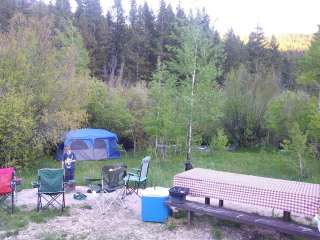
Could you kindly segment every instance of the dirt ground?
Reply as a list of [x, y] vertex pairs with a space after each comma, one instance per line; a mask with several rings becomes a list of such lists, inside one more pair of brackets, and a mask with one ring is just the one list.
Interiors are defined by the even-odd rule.
[[[73, 193], [66, 194], [66, 205], [71, 208], [69, 216], [65, 216], [57, 217], [45, 223], [30, 223], [27, 228], [19, 232], [18, 235], [6, 238], [6, 240], [31, 240], [35, 239], [54, 240], [62, 239], [89, 240], [136, 239], [143, 240], [156, 239], [185, 240], [228, 239], [232, 240], [259, 239], [279, 239], [280, 236], [276, 233], [246, 226], [228, 226], [218, 225], [213, 220], [203, 216], [198, 216], [192, 226], [187, 226], [185, 218], [176, 219], [172, 218], [165, 224], [158, 223], [142, 222], [140, 215], [140, 204], [141, 200], [136, 194], [131, 194], [125, 198], [126, 208], [117, 204], [111, 206], [110, 210], [106, 210], [106, 206], [102, 204], [104, 201], [114, 197], [116, 193], [93, 194], [86, 193], [87, 188], [83, 187], [77, 187], [76, 191], [82, 192], [87, 195], [87, 199], [81, 201], [73, 199]], [[36, 189], [25, 189], [18, 193], [17, 205], [28, 209], [32, 209], [36, 208]], [[250, 209], [256, 213], [258, 209]], [[237, 208], [239, 206], [232, 206]]]

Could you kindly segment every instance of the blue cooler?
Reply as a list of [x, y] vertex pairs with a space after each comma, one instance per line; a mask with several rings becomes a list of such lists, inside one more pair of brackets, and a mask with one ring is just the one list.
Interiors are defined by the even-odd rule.
[[169, 218], [170, 210], [166, 204], [167, 199], [168, 200], [169, 196], [169, 192], [167, 188], [157, 187], [151, 187], [144, 190], [143, 189], [141, 200], [141, 216], [143, 221], [148, 222], [158, 222], [163, 223], [167, 220], [168, 216]]

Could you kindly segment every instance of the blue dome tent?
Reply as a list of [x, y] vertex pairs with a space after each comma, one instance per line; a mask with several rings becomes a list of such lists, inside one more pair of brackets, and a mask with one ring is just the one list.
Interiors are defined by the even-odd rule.
[[118, 142], [118, 138], [116, 134], [103, 129], [92, 129], [89, 128], [85, 129], [72, 130], [67, 133], [64, 140], [64, 143], [59, 146], [56, 156], [56, 160], [63, 160], [63, 150], [65, 146], [70, 146], [72, 150], [75, 154], [77, 160], [94, 160], [111, 159], [115, 159], [120, 158], [120, 154], [117, 142]]

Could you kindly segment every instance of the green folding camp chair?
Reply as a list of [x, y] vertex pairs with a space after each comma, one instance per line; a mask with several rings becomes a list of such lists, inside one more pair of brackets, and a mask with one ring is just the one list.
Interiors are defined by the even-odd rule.
[[148, 178], [149, 164], [151, 158], [150, 156], [146, 156], [146, 157], [142, 159], [140, 169], [136, 168], [133, 168], [128, 172], [126, 177], [125, 178], [126, 193], [127, 195], [133, 193], [133, 192], [137, 194], [139, 197], [138, 191], [140, 187], [141, 187], [145, 188], [147, 183]]
[[[47, 168], [43, 169], [38, 169], [38, 182], [34, 183], [33, 186], [38, 188], [38, 194], [37, 192], [38, 197], [37, 202], [37, 212], [41, 209], [49, 208], [51, 206], [55, 208], [61, 207], [62, 212], [65, 207], [65, 202], [64, 179], [64, 169], [52, 169]], [[44, 205], [43, 199], [45, 201]]]

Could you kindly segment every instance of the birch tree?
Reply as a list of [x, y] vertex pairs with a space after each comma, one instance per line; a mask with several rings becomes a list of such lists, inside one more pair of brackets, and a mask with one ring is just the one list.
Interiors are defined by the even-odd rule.
[[216, 86], [216, 81], [222, 72], [216, 63], [217, 59], [221, 59], [221, 50], [222, 46], [218, 44], [214, 45], [211, 38], [215, 34], [212, 32], [204, 32], [200, 23], [196, 20], [192, 20], [187, 26], [182, 28], [180, 48], [176, 49], [176, 55], [175, 59], [169, 63], [169, 68], [174, 75], [176, 79], [181, 96], [181, 106], [179, 122], [185, 125], [186, 141], [186, 148], [187, 152], [186, 161], [189, 165], [192, 161], [192, 146], [193, 142], [201, 142], [201, 138], [205, 133], [205, 129], [210, 125], [212, 126], [215, 121], [219, 116], [221, 112], [220, 108], [222, 103], [222, 99], [219, 91]]

